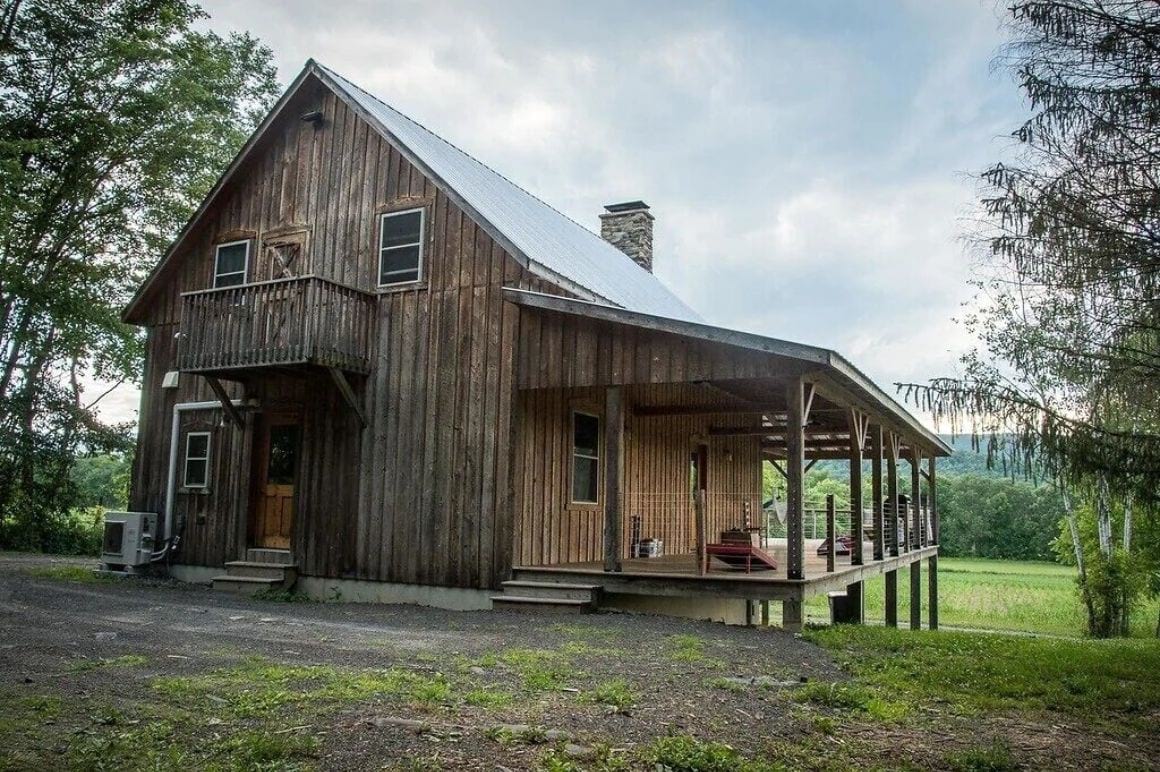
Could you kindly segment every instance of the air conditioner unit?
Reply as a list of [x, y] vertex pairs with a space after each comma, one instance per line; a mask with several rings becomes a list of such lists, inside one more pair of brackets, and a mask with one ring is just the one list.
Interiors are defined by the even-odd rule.
[[138, 512], [105, 512], [102, 551], [102, 562], [107, 570], [134, 572], [139, 567], [147, 566], [155, 549], [155, 541], [157, 534], [158, 515], [154, 513]]

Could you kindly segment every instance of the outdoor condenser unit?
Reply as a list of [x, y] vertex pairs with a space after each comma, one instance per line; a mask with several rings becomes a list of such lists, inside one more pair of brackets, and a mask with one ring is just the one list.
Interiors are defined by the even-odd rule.
[[140, 567], [148, 565], [155, 547], [155, 540], [157, 535], [158, 515], [154, 513], [138, 512], [106, 512], [105, 516], [101, 560], [107, 570], [127, 571], [131, 572]]

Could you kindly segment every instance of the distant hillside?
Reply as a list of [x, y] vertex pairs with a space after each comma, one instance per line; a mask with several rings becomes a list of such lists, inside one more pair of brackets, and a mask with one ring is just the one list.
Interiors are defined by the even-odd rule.
[[[988, 469], [986, 455], [986, 437], [980, 437], [980, 447], [978, 453], [973, 449], [970, 435], [961, 435], [953, 438], [949, 435], [939, 435], [941, 439], [953, 448], [954, 452], [950, 457], [937, 459], [937, 470], [939, 474], [970, 474], [989, 477], [1006, 477], [1011, 475], [1003, 468], [1002, 459], [997, 459], [995, 468]], [[848, 479], [848, 464], [843, 461], [830, 460], [818, 462], [813, 469], [828, 472], [833, 478]]]

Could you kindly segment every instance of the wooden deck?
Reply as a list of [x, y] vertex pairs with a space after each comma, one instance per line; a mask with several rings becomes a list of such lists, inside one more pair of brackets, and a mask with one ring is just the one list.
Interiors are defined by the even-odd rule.
[[[820, 540], [806, 540], [805, 579], [791, 581], [786, 574], [786, 546], [784, 540], [774, 540], [764, 550], [778, 562], [778, 570], [745, 572], [728, 568], [714, 560], [705, 576], [698, 574], [695, 557], [691, 554], [666, 556], [657, 558], [623, 560], [620, 573], [607, 573], [600, 562], [572, 563], [538, 567], [518, 566], [513, 570], [517, 578], [550, 581], [566, 581], [578, 579], [601, 585], [606, 592], [685, 597], [723, 597], [759, 600], [798, 600], [844, 588], [849, 584], [892, 571], [937, 554], [937, 544], [877, 561], [867, 559], [863, 565], [851, 565], [849, 556], [838, 556], [834, 572], [826, 571], [826, 557], [816, 555]], [[872, 555], [872, 543], [864, 542], [864, 555]]]

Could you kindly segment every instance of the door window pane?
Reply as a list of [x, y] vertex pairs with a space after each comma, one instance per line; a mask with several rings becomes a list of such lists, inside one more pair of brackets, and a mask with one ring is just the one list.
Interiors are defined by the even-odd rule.
[[293, 485], [296, 479], [299, 429], [298, 425], [277, 425], [270, 428], [270, 437], [267, 482], [271, 484], [282, 485]]

